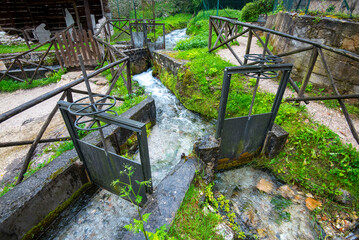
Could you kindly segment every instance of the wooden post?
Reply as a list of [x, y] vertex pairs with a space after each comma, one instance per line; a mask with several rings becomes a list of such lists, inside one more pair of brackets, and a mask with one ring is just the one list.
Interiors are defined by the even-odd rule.
[[127, 84], [128, 94], [131, 94], [132, 92], [132, 86], [131, 73], [130, 64], [130, 60], [127, 60], [126, 64], [127, 80]]
[[76, 17], [76, 21], [78, 29], [82, 30], [82, 27], [78, 11], [77, 6], [75, 1], [74, 0], [73, 5], [74, 10]]
[[89, 30], [93, 30], [92, 22], [91, 17], [90, 9], [89, 5], [89, 1], [88, 0], [84, 0], [84, 5], [86, 18], [88, 29]]
[[[58, 109], [58, 105], [57, 104], [49, 115], [32, 144], [26, 156], [16, 184], [17, 185], [22, 182], [22, 181], [27, 170], [31, 159], [34, 152], [40, 140], [50, 123], [52, 119], [56, 113]], [[64, 91], [60, 99], [61, 100], [63, 100], [65, 98], [66, 94]]]
[[47, 50], [43, 55], [39, 63], [30, 80], [29, 84], [31, 84], [38, 71], [38, 70], [43, 62], [45, 58], [50, 50], [53, 44], [53, 42], [51, 42], [51, 43]]
[[[248, 38], [247, 40], [246, 53], [245, 52], [246, 55], [250, 53], [251, 44], [253, 35], [252, 31], [250, 28]], [[248, 61], [247, 59], [244, 59], [244, 65], [246, 65]]]
[[213, 19], [209, 18], [209, 31], [208, 46], [208, 47], [209, 52], [212, 46], [212, 20]]
[[308, 70], [302, 81], [302, 85], [299, 92], [298, 91], [298, 96], [299, 98], [303, 97], [305, 90], [310, 78], [316, 62], [318, 55], [318, 48], [314, 47], [312, 51], [311, 57], [310, 60], [308, 67]]
[[[354, 138], [359, 145], [359, 137], [354, 125], [352, 121], [345, 105], [342, 99], [338, 99], [338, 101], [342, 109], [344, 115]], [[326, 71], [327, 75], [331, 82], [331, 84], [335, 93], [339, 96], [340, 94], [337, 88], [332, 75], [331, 71], [330, 71], [323, 53], [321, 49], [319, 48], [318, 50], [324, 67]]]

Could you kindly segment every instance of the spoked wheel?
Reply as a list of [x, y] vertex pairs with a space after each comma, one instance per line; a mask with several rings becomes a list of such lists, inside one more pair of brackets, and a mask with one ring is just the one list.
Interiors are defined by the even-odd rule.
[[[95, 101], [94, 99], [92, 104], [88, 96], [77, 100], [68, 107], [68, 110], [71, 114], [81, 116], [76, 119], [74, 125], [76, 129], [88, 131], [89, 130], [93, 130], [102, 129], [110, 124], [106, 124], [99, 127], [99, 122], [100, 121], [90, 116], [105, 112], [113, 114], [117, 116], [116, 112], [110, 109], [115, 106], [117, 100], [113, 97], [108, 95], [97, 94], [92, 96], [100, 99]], [[97, 122], [98, 126], [94, 128], [92, 128]], [[83, 125], [88, 126], [83, 128]], [[112, 102], [105, 102], [109, 100]]]

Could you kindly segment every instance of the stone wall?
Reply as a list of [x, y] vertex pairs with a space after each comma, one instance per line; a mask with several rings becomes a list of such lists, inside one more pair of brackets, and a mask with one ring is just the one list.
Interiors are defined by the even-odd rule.
[[[320, 20], [311, 16], [300, 16], [296, 14], [286, 13], [280, 13], [268, 17], [265, 27], [271, 29], [292, 35], [297, 37], [309, 39], [313, 41], [333, 47], [343, 49], [359, 54], [359, 24], [354, 22], [348, 22], [343, 20], [328, 18], [324, 18]], [[342, 94], [347, 93], [359, 93], [359, 62], [350, 59], [335, 53], [323, 50], [327, 60], [330, 69]], [[297, 81], [301, 81], [307, 70], [311, 52], [307, 51], [284, 58], [286, 63], [293, 63], [294, 67], [292, 73], [292, 78]], [[273, 52], [277, 54], [309, 46], [309, 45], [294, 40], [288, 39], [274, 35], [272, 34], [270, 44], [274, 47]], [[320, 59], [319, 56], [314, 69], [310, 81], [315, 84], [329, 87], [330, 83]]]

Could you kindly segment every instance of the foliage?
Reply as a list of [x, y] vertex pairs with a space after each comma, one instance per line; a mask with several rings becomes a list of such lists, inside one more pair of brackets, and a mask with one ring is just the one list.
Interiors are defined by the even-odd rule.
[[247, 3], [243, 8], [241, 14], [241, 20], [245, 22], [253, 22], [257, 21], [258, 17], [259, 17], [260, 11], [257, 4], [254, 2], [249, 2], [251, 3]]
[[212, 188], [214, 184], [212, 183], [208, 185], [207, 185], [205, 190], [206, 196], [206, 202], [207, 206], [210, 205], [214, 206], [218, 211], [220, 210], [224, 212], [224, 218], [229, 221], [229, 226], [233, 229], [238, 239], [244, 239], [246, 236], [243, 231], [242, 231], [240, 226], [235, 220], [236, 216], [235, 212], [231, 211], [229, 203], [229, 200], [223, 195], [219, 193], [218, 192], [219, 197], [215, 198]]
[[294, 182], [298, 183], [307, 189], [321, 196], [332, 198], [339, 194], [337, 190], [340, 188], [346, 189], [358, 197], [359, 195], [359, 186], [356, 184], [359, 180], [359, 155], [357, 150], [350, 145], [344, 145], [340, 140], [338, 135], [334, 133], [326, 127], [322, 125], [311, 123], [297, 129], [289, 140], [289, 141], [284, 151], [265, 165], [272, 169], [287, 182]]
[[328, 8], [327, 7], [326, 12], [330, 13], [334, 12], [336, 7], [334, 6], [336, 5], [330, 4]]
[[255, 0], [252, 2], [250, 2], [245, 5], [242, 10], [241, 17], [241, 21], [248, 22], [256, 22], [260, 14], [266, 14], [272, 10], [274, 6], [274, 0]]
[[172, 225], [168, 234], [178, 240], [197, 239], [224, 239], [220, 236], [216, 235], [215, 227], [221, 222], [221, 218], [218, 214], [210, 212], [206, 214], [203, 210], [200, 205], [200, 199], [205, 189], [205, 185], [200, 183], [197, 187], [192, 183], [185, 196], [181, 206], [176, 215]]
[[150, 239], [153, 240], [169, 239], [170, 240], [174, 238], [169, 237], [166, 231], [166, 225], [161, 226], [155, 233], [150, 232], [145, 230], [144, 223], [147, 223], [151, 213], [141, 214], [140, 210], [139, 205], [142, 201], [142, 196], [140, 196], [140, 192], [142, 187], [147, 187], [151, 186], [151, 180], [139, 182], [137, 179], [136, 182], [139, 186], [137, 193], [132, 186], [132, 176], [134, 173], [134, 167], [124, 164], [124, 170], [120, 171], [120, 175], [126, 175], [128, 178], [128, 183], [122, 182], [118, 179], [112, 182], [112, 186], [119, 187], [120, 192], [120, 196], [127, 199], [131, 201], [131, 203], [135, 205], [140, 220], [133, 219], [133, 224], [128, 224], [124, 226], [125, 229], [136, 234], [141, 231], [143, 233], [146, 240]]
[[64, 71], [60, 69], [59, 71], [52, 73], [49, 77], [36, 80], [35, 80], [30, 84], [26, 82], [21, 82], [13, 80], [4, 80], [0, 82], [0, 92], [13, 92], [20, 89], [29, 89], [43, 86], [60, 81], [62, 75], [66, 73], [66, 70]]

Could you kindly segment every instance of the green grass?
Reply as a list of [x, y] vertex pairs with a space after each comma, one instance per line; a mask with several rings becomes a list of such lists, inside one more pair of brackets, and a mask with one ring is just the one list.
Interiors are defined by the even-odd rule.
[[179, 240], [181, 239], [185, 240], [190, 239], [223, 239], [223, 237], [216, 235], [215, 227], [222, 221], [220, 215], [210, 212], [206, 214], [205, 213], [199, 203], [201, 196], [204, 192], [205, 186], [196, 186], [192, 184], [189, 188], [186, 194], [181, 206], [176, 215], [172, 225], [169, 231], [169, 236], [174, 237]]
[[48, 78], [44, 78], [36, 80], [35, 80], [30, 84], [26, 82], [22, 82], [11, 80], [4, 80], [0, 82], [0, 92], [12, 92], [16, 91], [20, 89], [29, 89], [43, 86], [60, 81], [61, 77], [66, 71], [60, 70], [57, 72], [55, 72], [51, 74]]
[[[358, 206], [359, 188], [358, 182], [359, 170], [359, 153], [352, 145], [343, 144], [338, 135], [325, 126], [313, 122], [308, 115], [304, 106], [298, 107], [284, 101], [281, 105], [275, 122], [283, 127], [290, 134], [286, 145], [283, 151], [273, 159], [262, 157], [255, 159], [256, 166], [268, 168], [279, 178], [288, 183], [297, 184], [313, 193], [318, 197], [333, 201], [336, 196], [341, 194], [339, 189], [344, 189], [350, 192], [355, 198], [353, 206]], [[232, 65], [214, 54], [208, 53], [206, 48], [193, 48], [170, 55], [175, 58], [189, 60], [184, 69], [176, 77], [159, 66], [154, 66], [154, 74], [158, 75], [164, 84], [173, 92], [186, 108], [199, 113], [208, 118], [217, 118], [224, 68]], [[237, 75], [232, 75], [230, 91], [227, 106], [226, 117], [235, 117], [247, 115], [253, 92], [253, 81]], [[265, 113], [270, 111], [274, 98], [274, 94], [258, 92], [253, 110], [253, 114]], [[193, 34], [193, 38], [202, 35], [206, 28], [203, 24], [194, 24], [191, 20], [188, 29]], [[309, 85], [307, 93], [313, 91], [314, 87]], [[352, 110], [356, 110], [355, 105]]]
[[[359, 172], [359, 154], [352, 146], [341, 143], [339, 137], [325, 126], [311, 122], [304, 107], [297, 107], [283, 102], [280, 108], [275, 122], [280, 125], [290, 133], [289, 141], [284, 151], [273, 160], [263, 158], [261, 164], [270, 169], [287, 182], [297, 183], [320, 196], [332, 198], [337, 194], [336, 189], [341, 188], [346, 189], [356, 196], [359, 196], [359, 186], [355, 183], [359, 181], [357, 177]], [[219, 101], [224, 67], [231, 65], [214, 54], [208, 54], [204, 48], [177, 52], [176, 58], [191, 60], [185, 65], [187, 69], [176, 77], [166, 72], [162, 69], [158, 69], [160, 77], [166, 86], [173, 91], [185, 106], [189, 109], [211, 118], [217, 118]], [[253, 84], [244, 78], [233, 74], [227, 106], [226, 117], [236, 117], [246, 115], [252, 98]], [[274, 98], [274, 94], [258, 92], [252, 114], [270, 112]]]
[[[21, 44], [17, 45], [12, 45], [8, 46], [4, 45], [0, 45], [0, 54], [14, 53], [18, 53], [23, 52], [30, 50], [27, 46], [26, 44]], [[35, 50], [36, 51], [46, 51], [50, 45], [49, 43]], [[36, 47], [38, 45], [32, 44], [31, 47], [32, 48]], [[54, 50], [54, 47], [50, 48], [53, 50]]]

